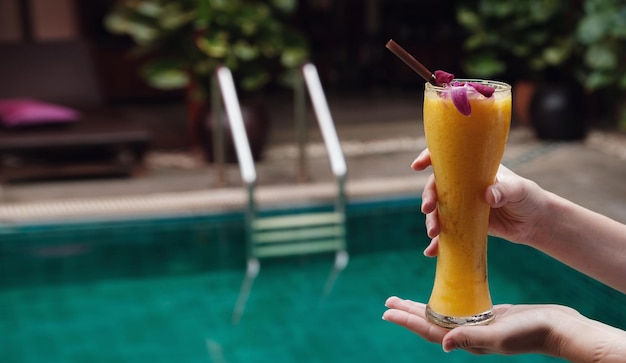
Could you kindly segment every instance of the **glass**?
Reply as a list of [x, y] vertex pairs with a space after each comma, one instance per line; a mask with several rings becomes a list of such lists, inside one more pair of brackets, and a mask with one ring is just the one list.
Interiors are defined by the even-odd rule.
[[486, 324], [495, 318], [489, 290], [487, 271], [487, 233], [490, 208], [483, 197], [487, 187], [492, 184], [503, 155], [510, 127], [511, 113], [511, 86], [503, 82], [460, 79], [455, 81], [482, 83], [495, 88], [494, 96], [487, 98], [480, 95], [470, 96], [471, 114], [466, 117], [456, 109], [446, 89], [426, 83], [424, 97], [424, 123], [427, 145], [430, 151], [438, 197], [438, 217], [440, 225], [439, 245], [434, 285], [426, 311], [427, 318], [433, 323], [448, 328], [464, 325]]

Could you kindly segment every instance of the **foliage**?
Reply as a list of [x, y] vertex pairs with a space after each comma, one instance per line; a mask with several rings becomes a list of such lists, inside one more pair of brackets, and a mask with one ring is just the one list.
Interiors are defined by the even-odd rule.
[[577, 81], [591, 91], [606, 89], [626, 89], [626, 3], [622, 0], [528, 0], [524, 1], [480, 0], [476, 2], [469, 0], [459, 6], [457, 12], [458, 21], [469, 33], [464, 45], [469, 55], [463, 64], [468, 74], [480, 77], [491, 77], [505, 75], [515, 78], [540, 79], [563, 78]]
[[531, 0], [521, 1], [485, 0], [467, 1], [460, 4], [457, 11], [457, 20], [469, 33], [464, 45], [469, 54], [463, 65], [468, 75], [487, 78], [504, 75], [523, 78], [543, 78], [554, 75], [553, 70], [569, 68], [579, 52], [574, 35], [580, 11], [571, 5], [572, 1], [550, 0]]
[[581, 75], [586, 87], [591, 90], [616, 87], [622, 90], [626, 89], [626, 3], [622, 0], [585, 0], [584, 5], [584, 13], [578, 24], [575, 36], [576, 40], [583, 46], [582, 62], [583, 66]]
[[161, 89], [174, 89], [187, 87], [194, 80], [207, 92], [210, 75], [219, 65], [225, 65], [232, 69], [239, 87], [247, 91], [258, 90], [272, 80], [276, 74], [286, 71], [282, 76], [286, 77], [308, 58], [308, 47], [303, 36], [288, 27], [288, 17], [295, 11], [296, 0], [276, 0], [266, 1], [244, 0], [119, 0], [106, 16], [105, 25], [110, 32], [130, 36], [136, 45], [135, 51], [140, 54], [150, 54], [149, 60], [142, 67], [141, 74], [151, 86]]
[[466, 73], [471, 76], [488, 78], [503, 77], [512, 80], [565, 80], [574, 81], [584, 86], [595, 99], [598, 114], [604, 112], [620, 124], [626, 125], [626, 96], [621, 95], [626, 89], [626, 3], [622, 0], [527, 0], [523, 1], [509, 0], [460, 0], [456, 15], [459, 23], [468, 33], [465, 43], [466, 57], [463, 62]]

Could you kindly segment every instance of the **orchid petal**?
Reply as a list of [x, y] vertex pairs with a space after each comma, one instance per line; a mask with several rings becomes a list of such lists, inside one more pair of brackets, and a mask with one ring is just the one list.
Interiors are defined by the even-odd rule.
[[484, 84], [476, 83], [469, 83], [470, 86], [474, 88], [474, 89], [485, 97], [488, 98], [492, 96], [495, 91], [495, 88]]
[[450, 73], [440, 70], [436, 70], [434, 73], [436, 85], [442, 85], [449, 84], [454, 79], [454, 75]]
[[450, 93], [451, 99], [454, 105], [461, 114], [468, 116], [471, 114], [471, 105], [468, 98], [467, 91], [467, 87], [463, 86], [457, 87], [450, 87]]

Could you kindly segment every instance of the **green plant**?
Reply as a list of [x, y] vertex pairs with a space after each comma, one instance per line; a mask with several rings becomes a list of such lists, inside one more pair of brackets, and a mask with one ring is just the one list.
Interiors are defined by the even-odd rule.
[[506, 76], [533, 79], [549, 79], [554, 76], [577, 80], [589, 91], [604, 89], [626, 89], [626, 4], [621, 0], [586, 0], [570, 1], [548, 0], [506, 1], [500, 0], [481, 0], [459, 4], [457, 12], [458, 23], [468, 32], [464, 45], [468, 55], [463, 64], [467, 74], [482, 77]]
[[579, 75], [587, 89], [591, 90], [606, 89], [615, 89], [622, 90], [626, 89], [626, 3], [622, 0], [586, 0], [583, 7], [584, 11], [575, 33], [575, 38], [583, 48], [582, 59], [582, 68]]
[[296, 8], [296, 0], [276, 0], [266, 1], [244, 0], [121, 0], [116, 3], [105, 18], [105, 25], [110, 32], [130, 36], [136, 44], [135, 53], [150, 55], [140, 71], [143, 78], [153, 87], [161, 89], [173, 89], [184, 88], [195, 82], [203, 93], [207, 94], [210, 75], [219, 65], [226, 65], [232, 70], [238, 85], [244, 91], [258, 90], [276, 78], [288, 79], [294, 68], [303, 63], [308, 56], [308, 47], [304, 37], [288, 26], [288, 18]]
[[467, 32], [467, 38], [464, 45], [468, 57], [462, 64], [468, 75], [486, 78], [505, 75], [511, 78], [542, 79], [553, 76], [566, 77], [572, 68], [576, 67], [576, 59], [580, 51], [575, 37], [577, 24], [582, 11], [575, 1], [547, 0], [527, 0], [523, 1], [501, 0], [479, 0], [462, 2], [457, 9], [457, 20]]

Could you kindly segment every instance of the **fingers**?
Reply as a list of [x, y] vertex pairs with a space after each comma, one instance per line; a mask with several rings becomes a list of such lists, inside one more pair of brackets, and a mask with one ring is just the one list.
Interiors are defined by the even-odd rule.
[[427, 167], [431, 165], [431, 161], [430, 154], [428, 149], [424, 149], [412, 163], [411, 166], [412, 169], [418, 171], [426, 169]]
[[433, 257], [437, 255], [438, 251], [438, 237], [440, 230], [437, 209], [437, 196], [434, 175], [431, 174], [424, 188], [422, 195], [422, 202], [421, 209], [422, 213], [426, 214], [426, 218], [425, 222], [427, 234], [432, 240], [424, 251], [424, 255], [428, 257]]
[[439, 237], [437, 236], [433, 238], [432, 238], [429, 244], [423, 252], [423, 254], [427, 257], [436, 257], [438, 254]]
[[432, 212], [436, 209], [437, 203], [437, 196], [435, 180], [434, 175], [431, 174], [428, 179], [424, 187], [422, 194], [422, 202], [421, 209], [422, 213], [427, 214]]
[[424, 251], [424, 255], [428, 257], [433, 257], [437, 255], [438, 251], [438, 243], [439, 225], [437, 209], [437, 196], [434, 175], [431, 174], [424, 188], [422, 195], [422, 202], [421, 209], [422, 213], [426, 214], [426, 218], [425, 222], [427, 234], [432, 240]]
[[[497, 328], [495, 324], [490, 325], [461, 327], [451, 330], [442, 340], [441, 346], [445, 352], [449, 352], [455, 349], [462, 349], [474, 354], [487, 354], [492, 353], [509, 354], [513, 352], [509, 351], [501, 351], [499, 342], [504, 335], [504, 332]], [[503, 316], [513, 305], [507, 304], [501, 304], [494, 307], [496, 316]]]
[[429, 322], [425, 316], [425, 304], [415, 302], [408, 300], [404, 300], [397, 297], [390, 297], [385, 304], [389, 309], [383, 315], [383, 319], [401, 326], [408, 329], [421, 336], [427, 341], [440, 344], [448, 331]]
[[427, 213], [425, 223], [428, 237], [433, 238], [439, 235], [440, 231], [440, 227], [438, 219], [438, 211], [436, 210], [431, 213]]
[[385, 307], [392, 309], [396, 309], [408, 312], [409, 313], [419, 315], [425, 315], [425, 304], [416, 302], [410, 300], [402, 299], [396, 296], [392, 296], [387, 299], [385, 303]]

